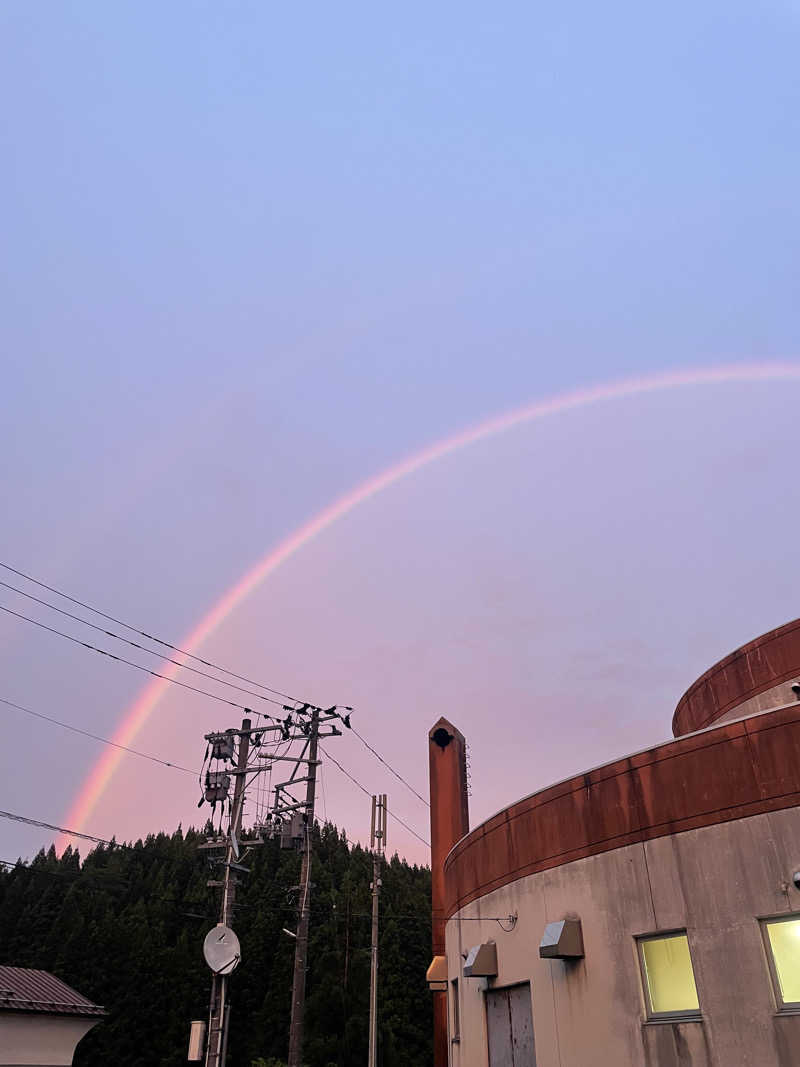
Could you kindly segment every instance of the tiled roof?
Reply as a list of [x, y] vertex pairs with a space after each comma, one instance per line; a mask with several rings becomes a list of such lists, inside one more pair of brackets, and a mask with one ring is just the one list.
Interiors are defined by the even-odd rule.
[[0, 1011], [25, 1011], [51, 1014], [106, 1015], [105, 1009], [96, 1005], [53, 975], [43, 970], [4, 966], [0, 966]]

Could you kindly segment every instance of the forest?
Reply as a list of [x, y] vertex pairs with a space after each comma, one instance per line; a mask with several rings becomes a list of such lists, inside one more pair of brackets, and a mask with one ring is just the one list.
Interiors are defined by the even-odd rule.
[[[202, 956], [202, 939], [217, 919], [219, 891], [205, 884], [216, 877], [207, 853], [197, 848], [206, 838], [202, 831], [177, 829], [173, 834], [159, 833], [130, 845], [98, 845], [84, 857], [70, 847], [58, 858], [53, 847], [0, 873], [0, 963], [48, 970], [109, 1011], [107, 1017], [77, 1045], [75, 1066], [168, 1067], [186, 1063], [190, 1020], [207, 1018], [211, 975]], [[303, 1060], [307, 1067], [349, 1067], [367, 1062], [372, 856], [349, 841], [334, 825], [314, 825], [311, 922]], [[269, 839], [248, 856], [249, 873], [239, 886], [233, 926], [242, 944], [242, 962], [230, 980], [231, 1014], [228, 1067], [281, 1067], [287, 1057], [294, 942], [282, 929], [295, 927], [300, 854]], [[386, 861], [382, 872], [379, 995], [379, 1064], [383, 1067], [422, 1067], [431, 1063], [431, 1000], [424, 977], [430, 957], [430, 871], [394, 857]]]

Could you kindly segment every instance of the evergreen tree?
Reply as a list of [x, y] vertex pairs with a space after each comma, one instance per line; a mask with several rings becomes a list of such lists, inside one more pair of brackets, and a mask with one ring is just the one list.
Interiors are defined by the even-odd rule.
[[[200, 951], [204, 936], [216, 921], [219, 900], [206, 883], [211, 873], [206, 854], [196, 848], [205, 835], [180, 829], [171, 835], [159, 833], [127, 846], [97, 846], [82, 860], [70, 847], [58, 859], [52, 846], [31, 861], [0, 873], [0, 960], [9, 965], [48, 969], [110, 1012], [76, 1049], [75, 1067], [112, 1063], [121, 1067], [175, 1067], [185, 1064], [190, 1019], [206, 1019], [211, 978]], [[367, 1062], [372, 856], [329, 823], [314, 826], [310, 944], [303, 1058], [308, 1067], [346, 1067]], [[229, 983], [231, 1006], [229, 1067], [284, 1067], [287, 1054], [294, 943], [282, 930], [295, 928], [300, 857], [274, 840], [254, 848], [246, 863], [251, 871], [239, 887], [233, 925], [242, 943], [242, 962]], [[430, 957], [430, 870], [407, 864], [395, 855], [385, 864], [382, 877], [379, 1001], [379, 1062], [382, 1067], [427, 1067], [431, 1060], [431, 1004], [424, 977]]]

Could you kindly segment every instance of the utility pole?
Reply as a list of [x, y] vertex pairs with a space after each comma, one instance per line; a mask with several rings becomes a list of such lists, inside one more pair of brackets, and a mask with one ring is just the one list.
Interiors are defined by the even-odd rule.
[[371, 847], [373, 859], [371, 945], [371, 960], [368, 1067], [377, 1067], [377, 1000], [379, 909], [379, 897], [381, 885], [381, 864], [385, 853], [387, 800], [386, 794], [372, 796], [371, 838]]
[[[239, 839], [241, 828], [250, 740], [251, 720], [243, 719], [239, 737], [238, 752], [230, 826], [225, 853], [220, 925], [227, 928], [232, 917], [236, 890], [237, 878], [234, 873], [239, 855]], [[205, 1067], [225, 1067], [229, 1018], [229, 1004], [227, 1000], [228, 975], [224, 973], [213, 973], [209, 1011], [209, 1023]]]
[[288, 1060], [288, 1067], [302, 1067], [301, 1063], [303, 1040], [303, 1030], [311, 888], [310, 875], [314, 817], [320, 710], [314, 707], [310, 721], [308, 771], [304, 819], [305, 825], [300, 880], [299, 914], [296, 936]]
[[[253, 847], [279, 836], [281, 848], [301, 848], [302, 855], [289, 1043], [289, 1065], [301, 1067], [311, 890], [311, 859], [319, 740], [342, 735], [334, 720], [350, 728], [350, 707], [344, 715], [334, 706], [324, 710], [306, 703], [298, 706], [283, 705], [288, 715], [283, 719], [267, 716], [272, 722], [252, 729], [250, 719], [243, 720], [241, 729], [206, 734], [208, 763], [201, 802], [212, 804], [212, 820], [216, 804], [228, 802], [232, 776], [235, 780], [228, 833], [223, 835], [222, 827], [198, 848], [209, 850], [224, 850], [224, 856], [212, 862], [224, 864], [224, 877], [207, 882], [222, 889], [221, 921], [207, 934], [203, 950], [213, 976], [204, 1067], [226, 1067], [229, 1003], [227, 993], [228, 978], [240, 961], [240, 943], [229, 925], [233, 915], [238, 874], [249, 871], [242, 863]], [[240, 838], [248, 774], [256, 776], [286, 762], [295, 765], [288, 779], [274, 787], [275, 800], [269, 815], [255, 824], [241, 851]], [[276, 751], [285, 742], [303, 742], [299, 755]], [[269, 751], [260, 753], [257, 761], [248, 766], [251, 749], [258, 750], [269, 745]], [[306, 782], [305, 802], [293, 795], [293, 788]], [[305, 777], [299, 773], [303, 766], [309, 767]]]

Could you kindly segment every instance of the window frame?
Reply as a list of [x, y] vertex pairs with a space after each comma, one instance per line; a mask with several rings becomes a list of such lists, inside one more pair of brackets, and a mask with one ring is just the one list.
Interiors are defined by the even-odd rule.
[[451, 1018], [450, 1037], [451, 1043], [460, 1043], [460, 1014], [459, 991], [459, 981], [457, 977], [450, 980]]
[[784, 1001], [782, 996], [780, 979], [768, 930], [768, 925], [793, 921], [800, 921], [800, 912], [793, 912], [761, 917], [758, 920], [769, 974], [776, 1006], [776, 1013], [783, 1015], [800, 1015], [800, 1001]]
[[[644, 999], [646, 1018], [647, 1023], [656, 1023], [682, 1021], [702, 1021], [703, 1015], [691, 946], [686, 927], [677, 929], [658, 931], [636, 936], [636, 949], [639, 962], [640, 976]], [[680, 936], [685, 937], [690, 961], [692, 976], [698, 1001], [698, 1008], [672, 1011], [658, 1012], [653, 1009], [651, 994], [643, 946], [647, 942], [667, 939]]]

